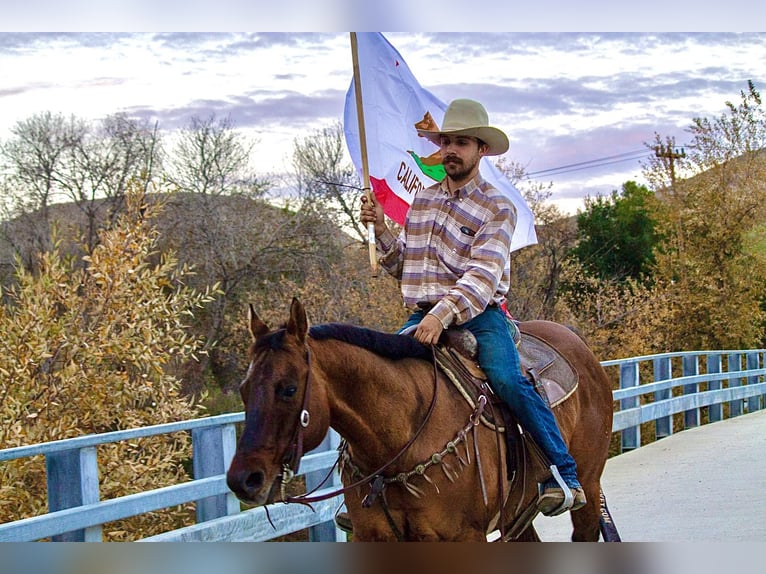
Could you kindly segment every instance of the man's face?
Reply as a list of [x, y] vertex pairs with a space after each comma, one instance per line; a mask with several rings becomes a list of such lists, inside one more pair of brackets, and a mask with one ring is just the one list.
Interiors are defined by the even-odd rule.
[[442, 135], [440, 138], [440, 151], [443, 165], [448, 176], [455, 181], [460, 181], [473, 175], [486, 148], [486, 144], [481, 144], [477, 138], [466, 136], [456, 136]]

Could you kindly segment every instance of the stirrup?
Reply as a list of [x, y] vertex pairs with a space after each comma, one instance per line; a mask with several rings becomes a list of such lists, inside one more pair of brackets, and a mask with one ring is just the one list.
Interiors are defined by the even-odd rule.
[[[572, 508], [574, 501], [574, 496], [571, 489], [564, 481], [560, 474], [556, 465], [551, 465], [550, 468], [551, 473], [557, 484], [564, 494], [564, 500], [559, 506], [544, 514], [545, 515], [550, 517], [557, 516]], [[544, 485], [539, 483], [538, 484], [538, 505], [544, 494]]]

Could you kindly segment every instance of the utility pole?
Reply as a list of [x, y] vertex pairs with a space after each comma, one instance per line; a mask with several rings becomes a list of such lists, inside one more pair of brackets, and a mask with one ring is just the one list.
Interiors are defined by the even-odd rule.
[[[685, 157], [685, 152], [683, 148], [676, 148], [674, 140], [668, 140], [668, 143], [664, 145], [660, 144], [654, 147], [656, 157], [664, 160], [668, 160], [669, 165], [671, 182], [670, 189], [670, 197], [672, 197], [674, 202], [680, 201], [676, 195], [675, 180], [675, 160], [680, 159]], [[676, 202], [676, 209], [672, 216], [672, 220], [675, 231], [677, 244], [678, 268], [681, 288], [685, 290], [687, 287], [687, 276], [685, 266], [683, 262], [685, 251], [685, 245], [684, 228], [680, 219], [680, 205]]]
[[656, 157], [666, 159], [669, 161], [669, 165], [671, 178], [671, 188], [674, 187], [675, 181], [675, 160], [686, 157], [685, 152], [683, 148], [676, 148], [674, 142], [672, 144], [669, 142], [665, 145], [660, 144], [654, 148]]

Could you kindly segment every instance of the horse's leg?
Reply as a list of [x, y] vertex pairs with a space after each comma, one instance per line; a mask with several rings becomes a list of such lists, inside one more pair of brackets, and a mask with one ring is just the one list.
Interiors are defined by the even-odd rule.
[[533, 524], [530, 524], [517, 538], [512, 541], [516, 542], [542, 542]]
[[585, 506], [575, 511], [570, 513], [573, 529], [571, 540], [574, 542], [597, 542], [600, 536], [599, 523], [601, 513], [600, 494], [600, 486], [597, 481], [594, 488], [593, 481], [587, 481], [583, 486], [587, 498], [587, 502]]
[[449, 541], [456, 542], [486, 542], [486, 535], [480, 524], [476, 524], [471, 521], [459, 519], [460, 512], [453, 512], [450, 507], [435, 507], [415, 513], [411, 511], [405, 514], [406, 526], [406, 535], [409, 540], [424, 542]]
[[350, 539], [351, 542], [395, 542], [398, 540], [389, 529], [355, 529], [354, 532]]
[[590, 429], [585, 426], [577, 430], [570, 449], [578, 463], [578, 474], [587, 499], [586, 506], [570, 513], [573, 527], [571, 541], [595, 542], [599, 540], [600, 534], [599, 523], [601, 515], [601, 493], [600, 480], [607, 456], [608, 441], [603, 438], [600, 444], [593, 440], [592, 436], [597, 436], [598, 429]]
[[354, 542], [393, 542], [397, 541], [397, 537], [396, 533], [391, 527], [383, 512], [376, 508], [370, 508], [368, 509], [362, 509], [360, 513], [357, 517], [352, 516], [353, 532], [351, 540]]

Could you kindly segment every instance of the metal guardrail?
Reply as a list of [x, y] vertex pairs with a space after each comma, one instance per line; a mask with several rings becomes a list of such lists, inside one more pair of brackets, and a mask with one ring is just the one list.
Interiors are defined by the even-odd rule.
[[[707, 422], [714, 422], [762, 409], [766, 393], [764, 349], [746, 350], [695, 351], [667, 353], [607, 361], [601, 363], [609, 372], [613, 366], [619, 368], [619, 389], [612, 392], [616, 403], [612, 432], [621, 432], [621, 451], [631, 450], [641, 446], [641, 424], [655, 421], [654, 438], [659, 439], [671, 435], [677, 427], [684, 429], [699, 426], [702, 422], [702, 409], [706, 408]], [[647, 377], [651, 371], [652, 382], [644, 383], [641, 378], [643, 372]], [[682, 421], [674, 423], [674, 416], [683, 412]], [[681, 375], [673, 378], [672, 373], [679, 370]], [[704, 373], [699, 370], [704, 357]]]
[[[245, 420], [242, 412], [0, 450], [0, 462], [37, 455], [45, 455], [48, 486], [49, 513], [0, 525], [0, 541], [31, 541], [50, 538], [55, 541], [102, 541], [101, 525], [108, 522], [189, 502], [196, 502], [196, 524], [150, 537], [143, 541], [265, 541], [308, 528], [310, 541], [345, 541], [345, 534], [335, 528], [332, 518], [343, 502], [336, 498], [315, 504], [313, 510], [303, 505], [270, 504], [268, 510], [273, 526], [266, 520], [266, 507], [244, 510], [225, 484], [225, 473], [236, 447], [236, 424]], [[765, 408], [766, 389], [765, 349], [754, 350], [678, 352], [601, 362], [614, 377], [615, 367], [619, 373], [619, 388], [613, 392], [615, 403], [613, 431], [621, 433], [621, 450], [640, 448], [642, 424], [655, 421], [655, 440], [670, 435], [677, 427], [686, 428], [735, 416]], [[103, 444], [180, 431], [192, 432], [193, 481], [104, 501], [99, 500], [97, 447]], [[300, 467], [308, 488], [314, 488], [324, 479], [337, 458], [338, 435], [332, 430], [321, 446], [303, 457]], [[318, 494], [340, 486], [339, 476], [334, 472], [329, 483]], [[640, 376], [650, 374], [652, 382], [643, 383]], [[704, 373], [699, 372], [702, 358], [704, 362]], [[671, 375], [680, 368], [681, 376]]]
[[[49, 538], [55, 541], [102, 541], [101, 524], [190, 502], [196, 502], [196, 523], [203, 523], [222, 517], [240, 514], [240, 503], [225, 484], [225, 473], [236, 446], [236, 424], [244, 420], [244, 413], [235, 413], [62, 440], [39, 444], [0, 450], [0, 462], [38, 455], [45, 455], [48, 487], [49, 513], [0, 525], [0, 541], [31, 541]], [[194, 479], [188, 482], [103, 501], [99, 500], [97, 449], [99, 445], [180, 431], [191, 432]], [[302, 458], [299, 474], [304, 476], [308, 485], [323, 479], [337, 458], [338, 434], [332, 432], [319, 447]], [[297, 515], [287, 519], [281, 530], [284, 534], [313, 527], [309, 535], [318, 540], [345, 540], [345, 535], [335, 529], [331, 515], [320, 521]], [[270, 527], [258, 540], [268, 540], [283, 535]], [[336, 472], [331, 478], [329, 486], [341, 486]]]

